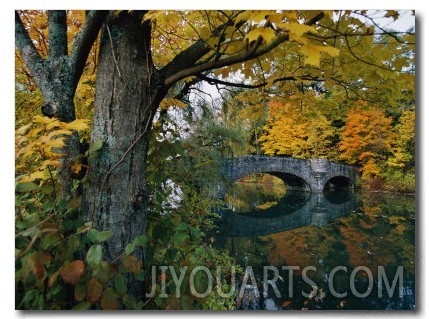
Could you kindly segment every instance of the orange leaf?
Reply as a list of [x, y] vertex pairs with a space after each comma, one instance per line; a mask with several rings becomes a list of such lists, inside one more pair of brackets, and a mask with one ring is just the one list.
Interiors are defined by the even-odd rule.
[[104, 310], [117, 310], [119, 305], [118, 302], [117, 294], [115, 293], [114, 289], [109, 287], [104, 291], [101, 302], [101, 308]]
[[75, 260], [63, 266], [60, 272], [60, 275], [66, 283], [68, 283], [72, 285], [75, 285], [80, 279], [83, 275], [84, 274], [85, 266], [82, 260]]
[[31, 272], [32, 272], [38, 280], [41, 280], [45, 276], [46, 270], [44, 266], [45, 263], [50, 262], [51, 258], [50, 254], [46, 253], [39, 252], [35, 252], [35, 253], [28, 255], [23, 258], [23, 275], [25, 279], [30, 271]]
[[126, 256], [126, 255], [122, 257], [122, 261], [124, 268], [133, 273], [138, 273], [140, 270], [141, 266], [141, 262], [134, 256]]
[[56, 281], [60, 272], [61, 271], [57, 271], [49, 277], [48, 286], [48, 288], [51, 288], [52, 286]]
[[87, 298], [89, 302], [93, 303], [99, 300], [101, 296], [103, 293], [103, 286], [98, 281], [93, 278], [88, 282], [87, 291]]

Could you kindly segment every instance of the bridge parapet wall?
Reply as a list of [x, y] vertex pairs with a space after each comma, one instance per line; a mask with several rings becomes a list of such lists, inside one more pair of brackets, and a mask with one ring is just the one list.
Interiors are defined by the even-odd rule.
[[356, 180], [356, 172], [353, 167], [341, 164], [330, 162], [325, 159], [314, 159], [306, 160], [289, 157], [276, 157], [255, 155], [226, 159], [222, 174], [231, 182], [252, 174], [259, 173], [270, 173], [282, 179], [289, 189], [307, 191], [318, 193], [322, 192], [326, 184], [331, 178], [340, 176], [348, 179], [354, 184]]

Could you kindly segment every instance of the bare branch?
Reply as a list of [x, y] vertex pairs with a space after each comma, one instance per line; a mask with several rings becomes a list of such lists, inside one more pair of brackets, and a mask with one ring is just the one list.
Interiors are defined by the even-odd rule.
[[380, 65], [364, 60], [356, 55], [353, 51], [349, 43], [348, 38], [349, 37], [345, 37], [346, 42], [348, 50], [353, 57], [358, 60], [364, 63], [378, 68], [384, 70], [391, 71], [395, 71], [389, 68], [385, 67], [384, 67]]
[[[269, 84], [266, 82], [262, 82], [257, 84], [253, 84], [236, 83], [208, 77], [198, 73], [197, 77], [203, 80], [212, 85], [222, 85], [240, 88], [250, 89], [254, 89], [263, 87]], [[276, 83], [280, 82], [289, 81], [305, 80], [309, 81], [320, 82], [324, 81], [324, 79], [319, 77], [315, 77], [308, 75], [304, 75], [302, 76], [288, 76], [275, 79], [272, 83]]]

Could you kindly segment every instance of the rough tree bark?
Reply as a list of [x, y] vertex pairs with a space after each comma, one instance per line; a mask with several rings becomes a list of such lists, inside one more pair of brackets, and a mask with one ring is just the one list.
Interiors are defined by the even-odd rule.
[[123, 253], [125, 245], [137, 236], [143, 234], [145, 229], [147, 194], [145, 182], [146, 158], [152, 121], [159, 103], [166, 91], [157, 85], [159, 79], [152, 62], [150, 45], [151, 39], [151, 27], [149, 22], [142, 23], [143, 12], [132, 13], [110, 14], [102, 31], [97, 74], [93, 129], [90, 143], [102, 141], [103, 147], [97, 155], [90, 158], [88, 176], [88, 187], [84, 194], [82, 209], [84, 219], [91, 220], [94, 226], [100, 229], [107, 229], [113, 231], [113, 237], [108, 241], [106, 252], [108, 260], [113, 261]]

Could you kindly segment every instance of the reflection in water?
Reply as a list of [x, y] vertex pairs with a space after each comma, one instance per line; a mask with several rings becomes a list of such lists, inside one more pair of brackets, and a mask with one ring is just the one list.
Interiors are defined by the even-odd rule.
[[[282, 200], [270, 211], [237, 214], [231, 211], [222, 212], [223, 219], [222, 230], [217, 239], [217, 245], [229, 250], [239, 263], [251, 267], [258, 282], [257, 298], [247, 291], [239, 301], [242, 309], [375, 309], [414, 309], [415, 275], [415, 225], [414, 221], [415, 209], [414, 197], [389, 196], [385, 193], [380, 196], [352, 193], [301, 194], [293, 199], [293, 195], [290, 191], [288, 197]], [[265, 266], [277, 267], [280, 278], [275, 281], [279, 294], [269, 285], [267, 292], [263, 293], [263, 281]], [[290, 273], [282, 267], [293, 267]], [[303, 297], [302, 292], [308, 293], [311, 297]], [[311, 294], [313, 290], [312, 283], [318, 288]], [[286, 200], [294, 203], [288, 206]], [[269, 278], [274, 276], [271, 270]], [[303, 277], [303, 269], [307, 271]]]
[[341, 195], [344, 200], [337, 199], [337, 203], [334, 204], [326, 198], [324, 194], [317, 194], [305, 192], [297, 192], [289, 191], [286, 195], [278, 204], [262, 212], [256, 211], [238, 214], [230, 210], [225, 210], [221, 212], [223, 218], [225, 223], [224, 228], [224, 232], [231, 236], [247, 236], [264, 235], [279, 232], [309, 225], [322, 226], [326, 225], [332, 219], [349, 214], [356, 209], [359, 204], [359, 199], [357, 195], [349, 192], [337, 192], [339, 198]]

